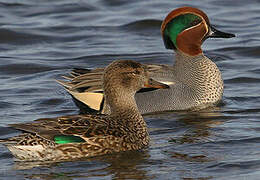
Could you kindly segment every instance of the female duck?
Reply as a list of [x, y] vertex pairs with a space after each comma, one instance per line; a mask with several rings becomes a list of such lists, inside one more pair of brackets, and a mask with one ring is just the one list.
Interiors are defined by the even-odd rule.
[[76, 158], [88, 157], [106, 154], [115, 152], [133, 150], [138, 150], [147, 147], [149, 143], [149, 136], [146, 124], [138, 110], [134, 97], [135, 93], [140, 89], [145, 87], [160, 88], [168, 88], [168, 86], [152, 80], [148, 76], [147, 72], [141, 64], [133, 61], [115, 61], [105, 68], [103, 78], [103, 83], [104, 94], [107, 101], [111, 108], [111, 114], [107, 116], [105, 115], [85, 115], [65, 116], [56, 118], [42, 119], [37, 120], [31, 123], [16, 124], [12, 124], [11, 127], [24, 131], [21, 135], [7, 139], [1, 140], [8, 148], [17, 159], [29, 161], [45, 161], [49, 160], [54, 161], [68, 160]]

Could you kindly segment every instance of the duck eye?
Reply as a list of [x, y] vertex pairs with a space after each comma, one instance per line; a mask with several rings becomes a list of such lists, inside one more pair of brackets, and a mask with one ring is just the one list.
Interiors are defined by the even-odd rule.
[[140, 71], [136, 70], [135, 71], [134, 73], [137, 75], [140, 74]]
[[134, 76], [139, 75], [141, 72], [137, 70], [133, 71], [125, 72], [122, 72], [122, 74], [126, 74]]
[[191, 26], [194, 26], [202, 22], [202, 20], [200, 19], [195, 19], [195, 20], [191, 22]]
[[134, 72], [123, 72], [122, 74], [135, 76], [137, 74]]
[[130, 73], [133, 75], [137, 75], [141, 73], [137, 70], [134, 71]]

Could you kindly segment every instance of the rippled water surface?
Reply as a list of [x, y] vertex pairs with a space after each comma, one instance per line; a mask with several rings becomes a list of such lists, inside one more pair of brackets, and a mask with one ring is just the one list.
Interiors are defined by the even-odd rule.
[[206, 55], [215, 61], [222, 72], [225, 84], [223, 103], [220, 107], [204, 110], [200, 112], [173, 112], [148, 115], [144, 117], [149, 126], [152, 142], [150, 147], [144, 151], [118, 154], [72, 162], [49, 164], [15, 163], [9, 151], [4, 146], [0, 145], [0, 179], [137, 179], [251, 179], [255, 180], [260, 179], [260, 61], [260, 0], [216, 0], [184, 1], [170, 0], [160, 1], [152, 0], [146, 1], [130, 0], [95, 0], [91, 1], [75, 0], [59, 0], [55, 1], [47, 0], [0, 0], [0, 122], [0, 134], [1, 138], [17, 133], [6, 127], [10, 123], [16, 123], [30, 121], [44, 117], [53, 117], [69, 114], [77, 114], [78, 110], [73, 103], [70, 96], [54, 80], [67, 73], [74, 67], [93, 68], [106, 65], [116, 59], [131, 59], [145, 63], [154, 63], [173, 64], [173, 52], [165, 49], [160, 34], [160, 25], [163, 19], [172, 9], [186, 5], [198, 7], [207, 13], [213, 25], [222, 30], [228, 32], [235, 33], [238, 37], [231, 39], [208, 39], [203, 46]]

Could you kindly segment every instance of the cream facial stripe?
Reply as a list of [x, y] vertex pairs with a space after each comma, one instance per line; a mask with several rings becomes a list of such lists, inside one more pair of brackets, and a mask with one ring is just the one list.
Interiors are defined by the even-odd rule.
[[[205, 33], [206, 35], [209, 31], [208, 25], [204, 18], [200, 15], [198, 14], [195, 15], [199, 16], [202, 20], [202, 24], [203, 22], [206, 28], [206, 33]], [[200, 24], [201, 24], [201, 23], [200, 22]]]
[[204, 24], [206, 28], [206, 32], [203, 37], [209, 32], [209, 29], [207, 24], [203, 17], [198, 14], [195, 15], [199, 16], [202, 20], [202, 22], [196, 25], [186, 29], [183, 31], [181, 32], [184, 32], [196, 27], [200, 26], [202, 23]]

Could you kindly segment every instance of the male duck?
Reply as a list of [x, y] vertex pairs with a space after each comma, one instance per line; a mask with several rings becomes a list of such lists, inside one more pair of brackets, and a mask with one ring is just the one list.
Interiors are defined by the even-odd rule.
[[[216, 105], [222, 99], [223, 89], [223, 81], [219, 70], [215, 63], [205, 56], [201, 48], [202, 43], [208, 38], [230, 38], [236, 36], [233, 34], [225, 33], [217, 30], [210, 25], [209, 20], [206, 14], [200, 10], [192, 7], [183, 7], [174, 10], [168, 14], [162, 23], [161, 28], [162, 37], [166, 48], [174, 50], [176, 54], [175, 59], [175, 63], [173, 66], [163, 65], [148, 65], [148, 71], [151, 77], [160, 82], [167, 83], [171, 88], [165, 90], [139, 91], [135, 96], [138, 107], [142, 114], [161, 111], [176, 110], [196, 110], [205, 108]], [[70, 76], [64, 76], [71, 81], [59, 81], [72, 96], [83, 113], [91, 109], [98, 112], [109, 113], [109, 108], [106, 102], [104, 102], [101, 77], [103, 68], [93, 70], [75, 69]]]
[[55, 118], [39, 119], [32, 123], [12, 124], [11, 127], [24, 131], [21, 135], [7, 139], [0, 140], [1, 142], [5, 144], [12, 153], [18, 160], [35, 161], [57, 161], [101, 155], [115, 152], [131, 150], [138, 150], [146, 147], [149, 142], [149, 136], [146, 124], [141, 115], [137, 107], [134, 96], [137, 90], [145, 87], [160, 88], [168, 88], [168, 85], [157, 82], [149, 78], [144, 66], [139, 63], [128, 60], [123, 61], [115, 61], [105, 68], [103, 78], [103, 83], [104, 94], [111, 111], [111, 115], [78, 115], [66, 116]]

